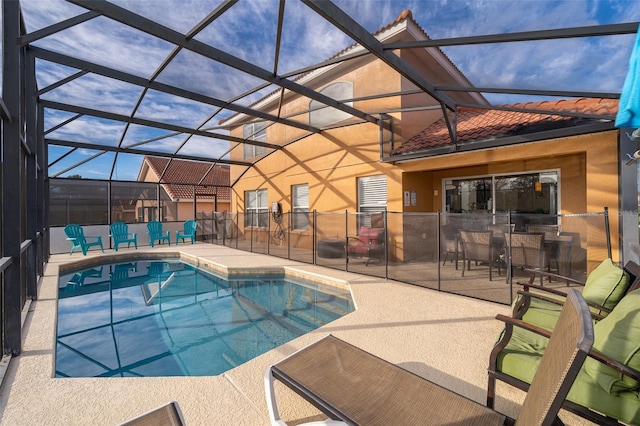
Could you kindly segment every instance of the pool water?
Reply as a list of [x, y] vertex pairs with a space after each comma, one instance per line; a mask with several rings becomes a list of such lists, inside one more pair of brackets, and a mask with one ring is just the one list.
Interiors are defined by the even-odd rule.
[[55, 372], [56, 377], [139, 377], [162, 376], [207, 376], [220, 374], [352, 311], [353, 305], [349, 293], [338, 289], [326, 289], [313, 284], [285, 280], [283, 275], [267, 275], [228, 280], [176, 260], [137, 261], [104, 265], [61, 275], [59, 283]]

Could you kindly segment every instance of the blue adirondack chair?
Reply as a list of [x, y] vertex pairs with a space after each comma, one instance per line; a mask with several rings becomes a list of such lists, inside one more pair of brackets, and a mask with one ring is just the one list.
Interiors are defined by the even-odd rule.
[[[75, 224], [70, 224], [65, 226], [64, 230], [68, 240], [72, 242], [72, 247], [70, 252], [70, 256], [74, 251], [76, 249], [80, 248], [84, 256], [90, 247], [95, 246], [99, 246], [103, 253], [104, 253], [101, 236], [85, 236], [83, 230], [82, 226]], [[96, 240], [91, 242], [87, 242], [87, 238]]]
[[136, 233], [128, 233], [128, 224], [121, 222], [116, 222], [110, 225], [110, 237], [113, 239], [114, 249], [117, 253], [118, 249], [118, 245], [121, 243], [127, 243], [127, 246], [129, 249], [132, 242], [137, 250], [137, 237]]
[[185, 239], [190, 238], [192, 244], [194, 243], [197, 226], [197, 221], [193, 220], [184, 221], [183, 230], [176, 230], [176, 239], [175, 241], [177, 246], [179, 239], [180, 239], [184, 242]]
[[149, 240], [151, 247], [154, 247], [156, 241], [162, 244], [162, 241], [166, 241], [170, 246], [170, 231], [163, 232], [162, 223], [158, 221], [152, 221], [147, 223], [148, 232], [149, 236]]

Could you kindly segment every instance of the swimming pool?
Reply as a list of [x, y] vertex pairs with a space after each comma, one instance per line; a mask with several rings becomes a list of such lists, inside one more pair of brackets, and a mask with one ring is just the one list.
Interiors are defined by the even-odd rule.
[[58, 298], [55, 369], [55, 377], [139, 377], [162, 376], [199, 376], [218, 375], [280, 345], [353, 311], [353, 303], [348, 291], [272, 274], [264, 275], [222, 277], [175, 259], [154, 259], [105, 264], [60, 274]]

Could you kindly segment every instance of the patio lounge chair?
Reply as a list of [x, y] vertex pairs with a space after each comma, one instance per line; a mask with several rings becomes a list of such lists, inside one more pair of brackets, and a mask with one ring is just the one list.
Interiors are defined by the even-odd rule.
[[368, 265], [372, 259], [380, 260], [384, 255], [384, 228], [374, 228], [367, 226], [361, 226], [359, 234], [357, 237], [347, 237], [346, 252], [346, 262], [348, 263], [350, 258], [358, 257], [366, 259], [365, 265]]
[[120, 426], [180, 426], [185, 424], [182, 413], [177, 402], [173, 401], [162, 406], [142, 414], [121, 424]]
[[[636, 326], [640, 311], [640, 266], [630, 260], [623, 269], [606, 258], [588, 277], [582, 293], [590, 309], [594, 327], [595, 339], [592, 351], [576, 379], [576, 384], [570, 391], [564, 404], [564, 408], [597, 424], [640, 424], [640, 396], [638, 392], [640, 377], [640, 354], [636, 352], [640, 344], [640, 329]], [[493, 407], [496, 393], [496, 379], [526, 391], [538, 368], [537, 362], [543, 356], [549, 342], [548, 336], [555, 332], [558, 315], [566, 299], [566, 292], [535, 285], [533, 276], [528, 283], [520, 283], [524, 287], [514, 305], [513, 316], [539, 328], [535, 334], [516, 330], [509, 333], [506, 329], [502, 332], [491, 354], [488, 371], [487, 406]], [[535, 274], [548, 275], [543, 271], [535, 271]], [[571, 284], [582, 284], [572, 280]]]
[[137, 237], [136, 233], [128, 233], [128, 224], [121, 222], [115, 222], [110, 225], [110, 237], [113, 239], [114, 249], [117, 253], [120, 242], [121, 243], [127, 243], [127, 247], [130, 248], [130, 244], [134, 243], [135, 248], [137, 249]]
[[163, 232], [162, 223], [158, 221], [152, 221], [147, 223], [148, 232], [149, 238], [150, 247], [154, 247], [156, 241], [162, 244], [162, 241], [166, 241], [170, 245], [170, 231]]
[[176, 230], [176, 237], [175, 242], [177, 246], [179, 240], [182, 240], [184, 242], [185, 239], [190, 239], [192, 244], [194, 243], [197, 226], [197, 221], [193, 220], [184, 221], [183, 230]]
[[[83, 229], [80, 225], [74, 224], [70, 224], [64, 227], [64, 231], [67, 236], [67, 240], [71, 241], [72, 245], [70, 256], [76, 249], [80, 249], [85, 256], [90, 247], [95, 246], [99, 246], [103, 253], [104, 253], [101, 236], [85, 236]], [[88, 243], [87, 238], [92, 239], [96, 240]]]
[[[331, 418], [343, 421], [347, 424], [462, 425], [512, 424], [511, 419], [483, 405], [468, 399], [330, 335], [267, 368], [265, 375], [265, 385], [267, 404], [272, 425], [286, 425], [280, 418], [274, 393], [274, 380], [279, 380], [310, 402]], [[545, 353], [540, 362], [540, 366], [526, 396], [515, 424], [530, 425], [552, 425], [565, 398], [593, 343], [593, 326], [587, 305], [577, 290], [571, 289]], [[508, 330], [518, 327], [531, 328], [526, 323], [498, 314], [497, 319], [504, 321]]]

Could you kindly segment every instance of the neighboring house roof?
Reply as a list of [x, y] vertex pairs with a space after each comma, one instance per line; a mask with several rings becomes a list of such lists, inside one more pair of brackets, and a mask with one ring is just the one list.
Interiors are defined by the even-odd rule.
[[[530, 110], [548, 110], [573, 113], [580, 115], [589, 115], [589, 117], [579, 117], [494, 109], [465, 108], [461, 107], [457, 109], [456, 125], [457, 143], [460, 144], [537, 133], [545, 131], [573, 127], [596, 122], [608, 121], [616, 115], [618, 107], [618, 99], [588, 98], [580, 99], [536, 102], [513, 104], [503, 106], [511, 109]], [[451, 145], [452, 141], [444, 118], [441, 118], [392, 151], [392, 155], [400, 155], [414, 153], [429, 149]]]
[[210, 164], [201, 162], [178, 159], [170, 159], [145, 155], [138, 180], [143, 179], [147, 167], [154, 173], [159, 181], [162, 175], [161, 183], [167, 193], [173, 200], [182, 199], [193, 199], [193, 184], [201, 184], [197, 189], [197, 198], [213, 199], [216, 195], [219, 201], [230, 201], [230, 167], [226, 165], [215, 165], [212, 169]]

